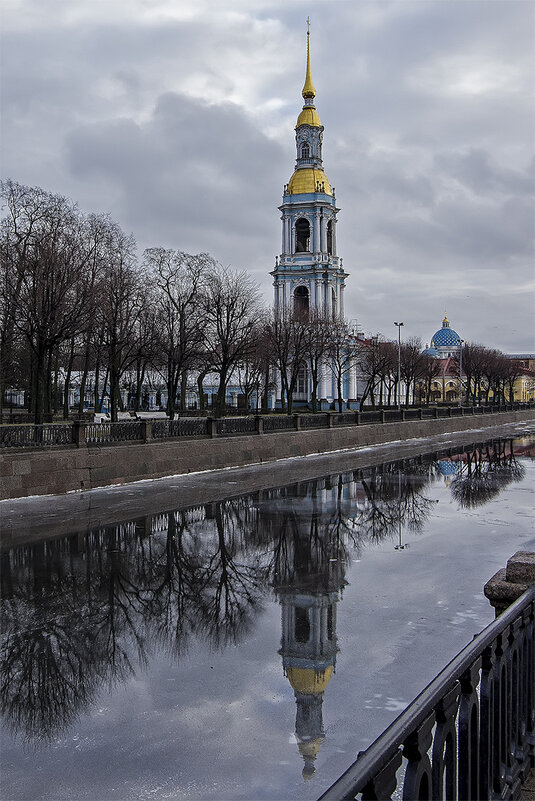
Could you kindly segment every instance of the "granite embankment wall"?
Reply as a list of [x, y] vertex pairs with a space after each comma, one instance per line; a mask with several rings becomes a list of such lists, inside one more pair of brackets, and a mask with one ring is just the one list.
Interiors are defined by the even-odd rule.
[[6, 451], [0, 457], [0, 499], [64, 493], [147, 479], [227, 467], [234, 467], [286, 458], [426, 437], [442, 434], [484, 429], [515, 422], [535, 422], [535, 411], [530, 409], [477, 416], [407, 421], [309, 430], [195, 439], [155, 440], [144, 443], [119, 444], [102, 447], [70, 447], [53, 449]]

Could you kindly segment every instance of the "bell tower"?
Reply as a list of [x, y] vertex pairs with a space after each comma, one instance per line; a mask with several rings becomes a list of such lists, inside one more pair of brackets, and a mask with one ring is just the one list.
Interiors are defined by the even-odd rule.
[[345, 280], [348, 274], [343, 271], [341, 258], [337, 256], [336, 237], [337, 212], [335, 193], [323, 169], [322, 148], [324, 130], [314, 104], [316, 92], [311, 78], [310, 59], [310, 30], [307, 22], [307, 53], [305, 81], [302, 92], [304, 103], [296, 123], [296, 157], [295, 168], [288, 184], [284, 185], [283, 202], [280, 207], [282, 224], [282, 250], [271, 273], [274, 279], [274, 303], [276, 309], [286, 308], [297, 309], [301, 312], [314, 309], [333, 317], [343, 317]]

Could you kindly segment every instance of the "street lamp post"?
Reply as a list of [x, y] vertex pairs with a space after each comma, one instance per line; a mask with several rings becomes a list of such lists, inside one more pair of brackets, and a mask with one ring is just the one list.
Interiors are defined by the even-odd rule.
[[459, 407], [463, 406], [462, 405], [462, 357], [464, 340], [459, 339], [459, 396]]
[[400, 395], [401, 391], [400, 383], [401, 363], [401, 327], [405, 324], [402, 322], [394, 322], [394, 324], [398, 329], [398, 369], [397, 382], [398, 408], [399, 412], [401, 408], [401, 399]]

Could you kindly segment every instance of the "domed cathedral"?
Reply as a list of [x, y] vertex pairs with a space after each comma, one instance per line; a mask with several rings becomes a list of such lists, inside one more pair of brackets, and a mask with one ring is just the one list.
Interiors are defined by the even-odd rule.
[[461, 348], [462, 340], [458, 333], [451, 328], [449, 320], [445, 314], [442, 324], [442, 328], [435, 332], [431, 340], [431, 346], [427, 350], [430, 354], [438, 358], [444, 359], [456, 356]]
[[334, 190], [324, 172], [322, 157], [323, 127], [314, 103], [316, 92], [311, 78], [310, 57], [310, 30], [308, 24], [306, 74], [302, 95], [304, 103], [296, 123], [296, 162], [293, 174], [284, 188], [282, 204], [279, 208], [282, 213], [282, 251], [271, 274], [274, 278], [274, 303], [276, 311], [286, 306], [301, 313], [313, 309], [335, 316], [344, 316], [344, 291], [347, 274], [342, 270], [342, 259], [337, 256], [336, 239], [337, 209]]

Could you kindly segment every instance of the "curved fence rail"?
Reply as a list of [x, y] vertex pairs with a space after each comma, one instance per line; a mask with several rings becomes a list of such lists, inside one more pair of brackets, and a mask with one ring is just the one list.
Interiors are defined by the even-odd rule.
[[173, 420], [149, 419], [138, 420], [132, 419], [119, 422], [47, 424], [0, 425], [0, 448], [24, 449], [29, 447], [78, 446], [98, 446], [126, 442], [142, 442], [152, 439], [193, 438], [257, 434], [393, 422], [438, 419], [461, 416], [469, 416], [508, 411], [535, 409], [535, 402], [523, 404], [518, 403], [481, 407], [428, 407], [401, 409], [381, 409], [361, 411], [308, 413], [285, 415], [281, 414], [236, 416], [217, 419], [201, 417], [180, 417]]
[[535, 635], [534, 630], [535, 586], [532, 587], [466, 646], [390, 726], [321, 797], [320, 801], [348, 801], [356, 799], [430, 799], [519, 799], [521, 784], [535, 766]]

